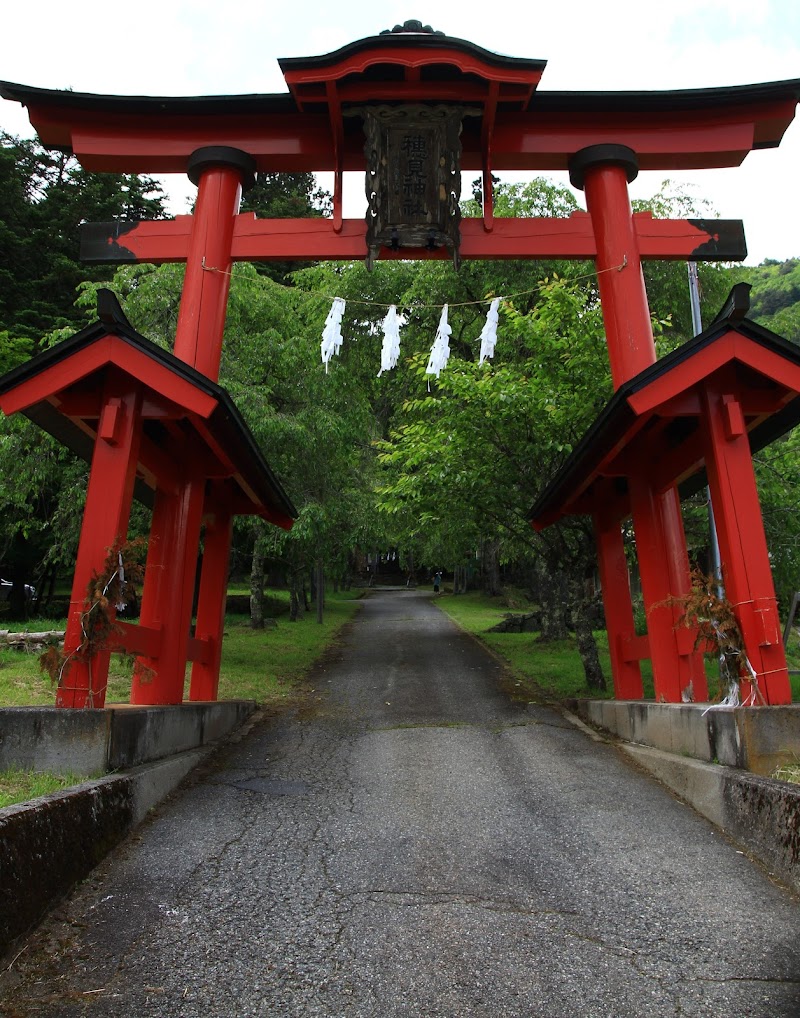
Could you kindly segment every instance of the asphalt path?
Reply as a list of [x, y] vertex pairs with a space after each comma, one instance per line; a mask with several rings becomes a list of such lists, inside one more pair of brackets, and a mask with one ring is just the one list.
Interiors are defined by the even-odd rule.
[[311, 707], [258, 723], [166, 802], [45, 921], [0, 980], [0, 1011], [6, 1016], [281, 1016], [479, 1018], [483, 1016], [787, 1018], [800, 1015], [800, 947], [797, 900], [706, 822], [605, 743], [594, 740], [546, 705], [511, 702], [501, 665], [446, 618], [427, 593], [378, 590], [370, 593], [340, 649], [312, 675]]

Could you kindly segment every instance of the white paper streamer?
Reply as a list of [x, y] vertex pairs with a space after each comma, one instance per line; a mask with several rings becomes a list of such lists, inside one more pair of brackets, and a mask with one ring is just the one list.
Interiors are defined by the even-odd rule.
[[339, 352], [342, 344], [341, 323], [345, 307], [345, 300], [337, 297], [334, 300], [326, 321], [321, 342], [321, 356], [327, 372], [330, 359]]
[[500, 302], [500, 298], [494, 298], [491, 303], [483, 329], [480, 337], [481, 341], [480, 356], [479, 363], [481, 364], [488, 359], [493, 358], [497, 339], [498, 311]]
[[399, 335], [400, 325], [395, 305], [391, 305], [383, 323], [384, 336], [381, 354], [381, 366], [378, 377], [384, 372], [395, 368], [399, 360], [400, 339]]
[[442, 310], [440, 319], [434, 343], [431, 350], [428, 364], [426, 370], [426, 374], [433, 374], [438, 378], [441, 371], [446, 365], [450, 355], [449, 340], [452, 330], [447, 321], [449, 305], [445, 304]]

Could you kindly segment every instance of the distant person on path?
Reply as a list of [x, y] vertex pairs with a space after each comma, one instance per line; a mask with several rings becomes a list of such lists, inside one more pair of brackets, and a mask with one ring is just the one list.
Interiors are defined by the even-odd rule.
[[433, 589], [435, 594], [439, 594], [441, 585], [442, 575], [441, 571], [437, 571], [434, 575], [433, 580]]

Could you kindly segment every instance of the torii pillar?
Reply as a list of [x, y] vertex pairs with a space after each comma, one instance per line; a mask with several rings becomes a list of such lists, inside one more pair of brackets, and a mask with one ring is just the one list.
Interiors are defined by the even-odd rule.
[[[140, 624], [162, 629], [165, 637], [159, 661], [138, 657], [132, 681], [131, 704], [169, 704], [183, 701], [186, 654], [182, 643], [191, 627], [196, 559], [204, 516], [208, 518], [206, 551], [200, 582], [198, 635], [217, 637], [210, 642], [219, 651], [224, 614], [224, 592], [232, 529], [232, 516], [211, 498], [207, 503], [205, 477], [188, 450], [184, 473], [174, 491], [158, 490], [154, 506], [140, 612]], [[232, 263], [231, 252], [234, 221], [239, 209], [243, 184], [252, 183], [256, 166], [250, 156], [234, 148], [210, 147], [196, 151], [188, 162], [188, 176], [198, 187], [173, 353], [215, 382], [218, 378]], [[203, 661], [193, 664], [190, 700], [215, 699], [218, 667]]]
[[[605, 144], [583, 148], [570, 160], [570, 178], [572, 185], [584, 190], [597, 246], [596, 267], [613, 384], [615, 389], [657, 360], [637, 235], [633, 222], [628, 187], [638, 174], [638, 161], [634, 151], [625, 145]], [[680, 611], [667, 602], [688, 593], [691, 587], [690, 567], [678, 493], [674, 485], [659, 492], [642, 473], [631, 479], [632, 512], [647, 620], [656, 700], [680, 702], [683, 691], [691, 687], [694, 699], [705, 700], [708, 694], [702, 654], [693, 648], [687, 634], [675, 626]], [[610, 648], [618, 698], [641, 698], [643, 694], [639, 661], [626, 659], [624, 644], [634, 638], [634, 618], [621, 530], [618, 521], [607, 522], [600, 511], [593, 518], [605, 608], [615, 623], [609, 630], [620, 635]]]

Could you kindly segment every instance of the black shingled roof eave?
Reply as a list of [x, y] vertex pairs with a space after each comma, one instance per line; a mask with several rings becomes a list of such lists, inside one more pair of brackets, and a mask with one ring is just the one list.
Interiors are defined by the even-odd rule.
[[[100, 289], [98, 303], [100, 318], [69, 338], [0, 376], [0, 394], [10, 390], [23, 381], [70, 357], [75, 351], [109, 334], [117, 336], [215, 400], [217, 404], [210, 423], [224, 431], [227, 438], [234, 437], [239, 440], [236, 448], [244, 457], [244, 465], [252, 470], [247, 476], [251, 482], [254, 477], [264, 478], [259, 496], [268, 493], [270, 497], [264, 502], [288, 517], [297, 518], [298, 512], [264, 457], [252, 433], [226, 390], [189, 365], [141, 335], [130, 325], [111, 291]], [[42, 427], [83, 459], [90, 462], [93, 443], [62, 415], [50, 412], [44, 404], [36, 404], [22, 413]], [[140, 484], [137, 489], [137, 497], [147, 505], [151, 502]]]
[[38, 105], [85, 109], [92, 112], [123, 113], [146, 115], [178, 115], [183, 116], [249, 114], [294, 114], [298, 112], [296, 104], [290, 93], [210, 96], [186, 96], [182, 97], [109, 95], [62, 90], [52, 90], [0, 80], [0, 96], [8, 100], [16, 101], [25, 106]]
[[[709, 328], [641, 372], [618, 389], [589, 428], [562, 467], [529, 510], [528, 518], [531, 522], [558, 509], [577, 485], [578, 480], [592, 474], [608, 449], [619, 441], [636, 416], [627, 401], [629, 397], [732, 330], [740, 333], [800, 365], [800, 348], [750, 320], [732, 316], [715, 320]], [[800, 396], [792, 401], [781, 411], [754, 428], [748, 435], [752, 451], [756, 452], [800, 423]], [[680, 486], [680, 495], [685, 498], [705, 485], [705, 471], [700, 471]]]
[[[800, 101], [800, 78], [783, 81], [702, 89], [663, 91], [583, 92], [549, 92], [537, 90], [529, 101], [528, 112], [557, 113], [654, 113], [704, 109], [783, 100]], [[177, 97], [149, 96], [119, 96], [46, 89], [0, 80], [0, 97], [28, 106], [43, 105], [112, 114], [197, 116], [212, 115], [228, 116], [247, 114], [298, 114], [298, 108], [291, 93]]]
[[352, 42], [330, 53], [306, 57], [279, 58], [278, 63], [283, 72], [308, 68], [320, 69], [340, 62], [363, 51], [377, 47], [394, 50], [413, 49], [417, 50], [449, 48], [475, 57], [488, 65], [513, 70], [519, 69], [543, 71], [547, 63], [545, 59], [513, 57], [489, 51], [478, 45], [469, 41], [435, 32], [387, 32], [367, 37]]
[[800, 78], [769, 82], [694, 89], [656, 91], [594, 91], [582, 92], [560, 91], [537, 91], [530, 99], [528, 112], [571, 113], [579, 111], [598, 113], [676, 112], [709, 109], [737, 104], [751, 104], [781, 100], [800, 101]]

